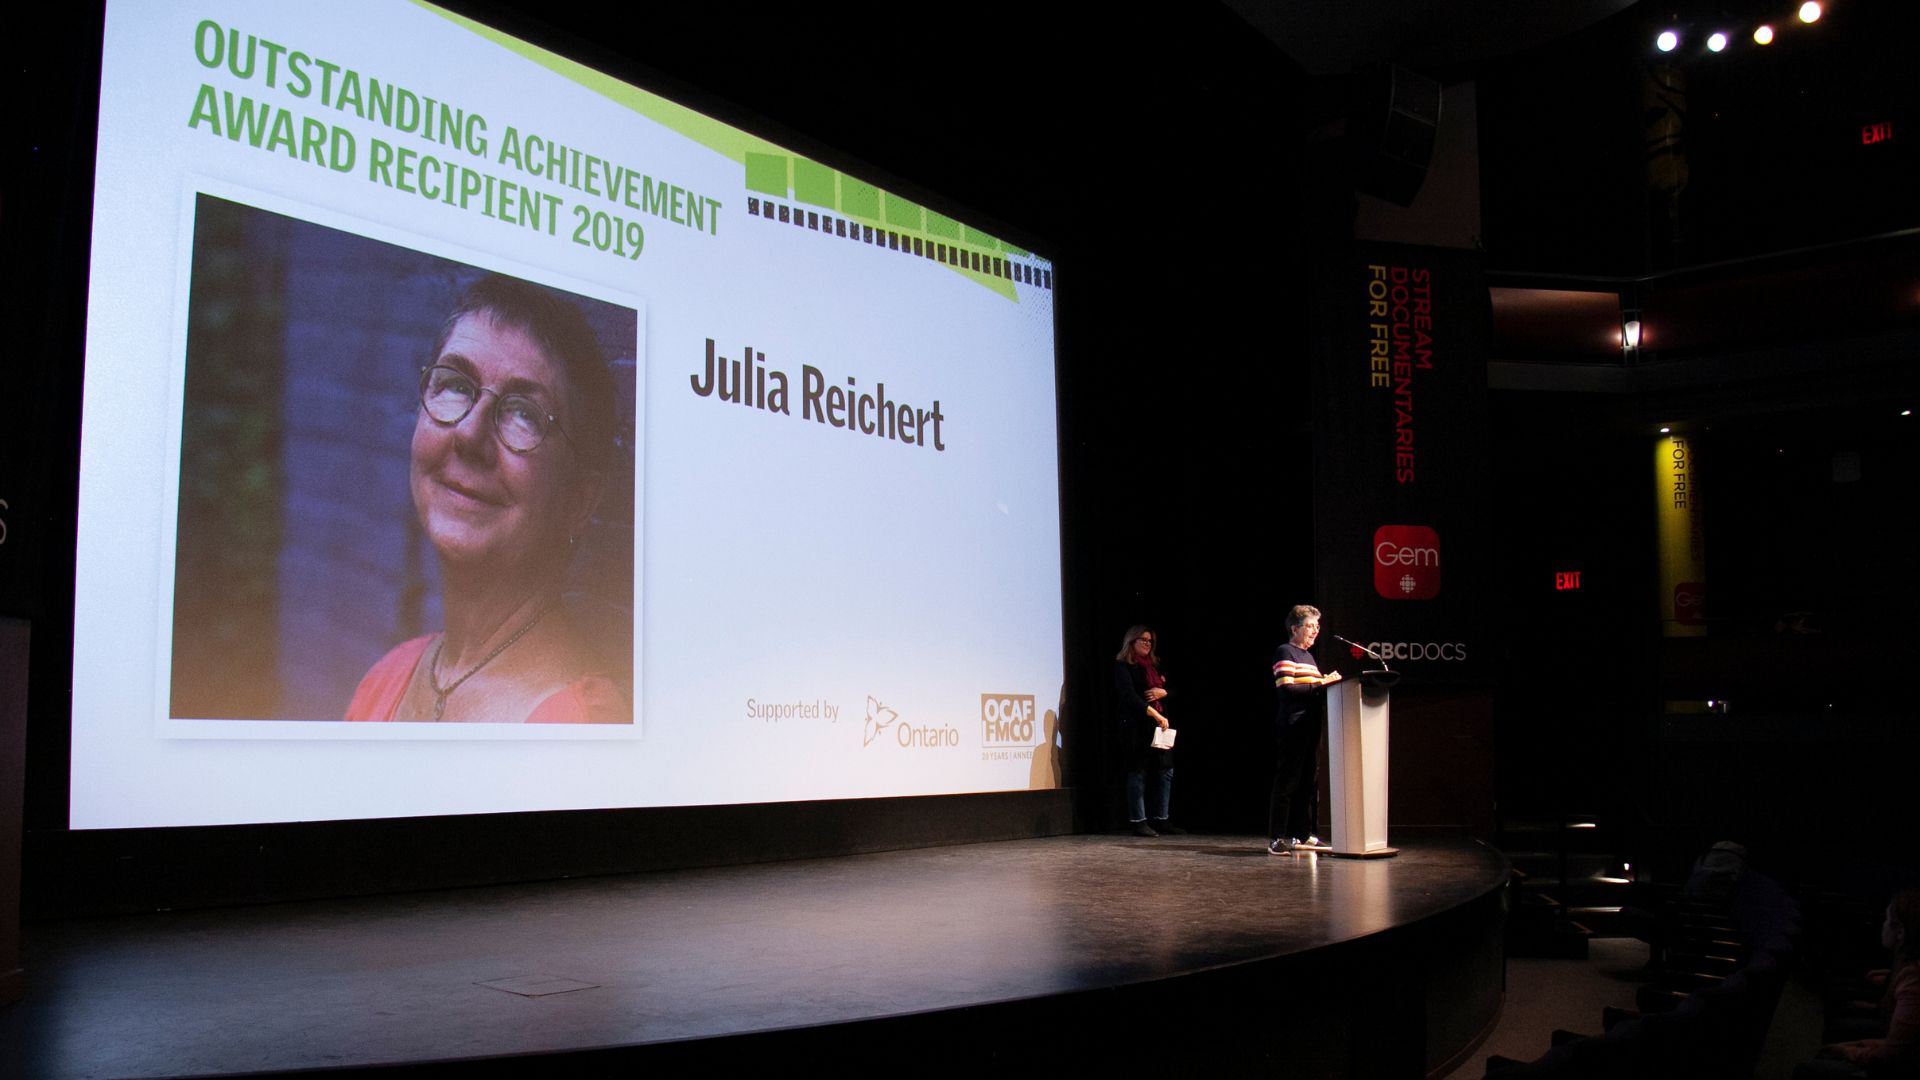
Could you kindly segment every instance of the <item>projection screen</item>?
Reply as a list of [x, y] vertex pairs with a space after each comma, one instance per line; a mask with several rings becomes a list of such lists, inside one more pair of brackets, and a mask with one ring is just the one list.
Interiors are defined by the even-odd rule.
[[1051, 263], [891, 191], [437, 7], [395, 0], [269, 5], [110, 2], [106, 15], [90, 275], [76, 563], [70, 823], [76, 830], [959, 793], [1053, 786], [1062, 646]]

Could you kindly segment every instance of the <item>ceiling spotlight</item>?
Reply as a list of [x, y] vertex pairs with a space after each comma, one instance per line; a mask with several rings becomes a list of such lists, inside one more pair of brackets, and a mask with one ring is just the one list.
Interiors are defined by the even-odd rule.
[[1709, 36], [1707, 43], [1708, 50], [1714, 53], [1722, 52], [1728, 44], [1728, 38], [1725, 33], [1716, 31]]
[[1662, 434], [1668, 434], [1672, 432], [1670, 426], [1663, 426], [1658, 430]]
[[1822, 5], [1816, 0], [1807, 0], [1798, 9], [1798, 18], [1804, 23], [1811, 24], [1820, 19], [1823, 13]]
[[1678, 45], [1680, 40], [1679, 35], [1675, 30], [1670, 29], [1661, 32], [1656, 39], [1656, 46], [1662, 53], [1671, 53]]
[[1753, 39], [1755, 43], [1763, 46], [1771, 44], [1774, 39], [1774, 29], [1768, 24], [1762, 24], [1753, 31]]

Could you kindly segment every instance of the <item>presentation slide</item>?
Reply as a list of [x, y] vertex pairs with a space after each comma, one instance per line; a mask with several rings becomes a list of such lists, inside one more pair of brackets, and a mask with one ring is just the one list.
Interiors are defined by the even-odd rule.
[[1043, 256], [703, 114], [429, 4], [384, 0], [296, 6], [114, 1], [106, 13], [89, 293], [75, 596], [70, 826], [80, 830], [966, 793], [1056, 786], [1062, 664], [1052, 266]]

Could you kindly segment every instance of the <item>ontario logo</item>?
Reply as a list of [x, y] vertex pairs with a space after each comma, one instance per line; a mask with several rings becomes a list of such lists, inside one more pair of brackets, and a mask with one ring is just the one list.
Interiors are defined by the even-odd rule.
[[982, 746], [987, 748], [1004, 747], [1026, 748], [1034, 745], [1036, 707], [1033, 695], [1001, 694], [981, 694]]
[[1374, 585], [1378, 596], [1393, 600], [1426, 600], [1437, 596], [1441, 588], [1441, 565], [1440, 542], [1437, 532], [1431, 527], [1419, 525], [1383, 525], [1376, 530], [1373, 540]]
[[892, 742], [904, 748], [923, 749], [958, 748], [960, 744], [960, 729], [947, 725], [921, 725], [900, 721], [897, 711], [869, 694], [866, 698], [866, 714], [863, 725], [863, 748], [877, 742]]

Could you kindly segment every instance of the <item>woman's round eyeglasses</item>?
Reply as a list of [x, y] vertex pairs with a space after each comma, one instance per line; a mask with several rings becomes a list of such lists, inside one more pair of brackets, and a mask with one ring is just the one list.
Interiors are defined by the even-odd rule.
[[556, 417], [531, 398], [521, 394], [501, 394], [492, 388], [480, 385], [472, 377], [457, 369], [442, 365], [435, 365], [422, 369], [420, 402], [427, 415], [437, 423], [449, 426], [460, 424], [479, 403], [483, 395], [491, 393], [495, 398], [490, 414], [496, 436], [504, 447], [517, 454], [529, 454], [542, 445], [550, 430], [557, 431], [571, 444], [571, 440]]

